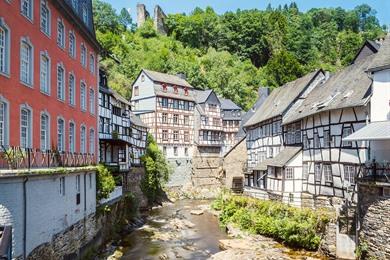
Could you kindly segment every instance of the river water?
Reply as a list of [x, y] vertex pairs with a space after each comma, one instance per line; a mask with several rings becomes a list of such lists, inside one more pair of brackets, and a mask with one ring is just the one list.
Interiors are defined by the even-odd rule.
[[191, 210], [203, 208], [210, 204], [210, 201], [203, 201], [183, 200], [153, 210], [149, 212], [144, 226], [134, 231], [122, 239], [121, 250], [123, 254], [122, 259], [181, 259], [207, 259], [213, 254], [219, 252], [219, 240], [227, 238], [226, 232], [220, 228], [216, 217], [207, 211], [200, 215], [192, 215]]

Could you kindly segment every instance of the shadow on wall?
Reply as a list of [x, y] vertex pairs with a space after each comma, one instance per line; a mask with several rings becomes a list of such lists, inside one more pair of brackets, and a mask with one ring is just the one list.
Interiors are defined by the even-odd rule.
[[0, 258], [5, 257], [5, 259], [12, 259], [13, 252], [12, 251], [14, 243], [13, 228], [13, 220], [11, 212], [4, 205], [0, 204]]

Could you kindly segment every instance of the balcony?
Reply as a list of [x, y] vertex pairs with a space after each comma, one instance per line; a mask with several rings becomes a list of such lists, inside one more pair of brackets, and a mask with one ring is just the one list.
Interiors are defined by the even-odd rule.
[[358, 179], [361, 181], [374, 181], [390, 183], [390, 162], [384, 161], [386, 162], [377, 162], [375, 160], [368, 162], [362, 166], [362, 172]]
[[205, 140], [201, 139], [198, 141], [198, 145], [207, 146], [223, 146], [223, 141], [221, 140]]

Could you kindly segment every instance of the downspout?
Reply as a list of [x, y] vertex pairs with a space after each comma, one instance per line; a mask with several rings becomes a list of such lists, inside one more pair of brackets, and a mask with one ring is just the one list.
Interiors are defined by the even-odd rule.
[[27, 225], [27, 199], [26, 188], [26, 184], [28, 180], [28, 178], [26, 175], [23, 179], [23, 259], [26, 259], [26, 253], [27, 233], [27, 229], [26, 231]]

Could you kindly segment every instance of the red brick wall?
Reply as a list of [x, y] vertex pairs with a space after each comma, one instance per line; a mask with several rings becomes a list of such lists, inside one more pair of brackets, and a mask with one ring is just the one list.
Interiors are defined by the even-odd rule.
[[[0, 1], [0, 16], [9, 27], [11, 44], [10, 54], [10, 77], [6, 77], [0, 74], [0, 94], [9, 101], [10, 128], [9, 141], [10, 146], [20, 146], [20, 104], [27, 104], [32, 108], [33, 124], [32, 144], [34, 148], [40, 148], [40, 113], [45, 110], [50, 114], [50, 145], [56, 147], [57, 139], [57, 117], [62, 116], [65, 120], [65, 149], [69, 150], [69, 140], [68, 136], [69, 126], [69, 120], [73, 120], [76, 125], [76, 152], [80, 152], [80, 127], [83, 123], [87, 129], [86, 147], [89, 151], [89, 130], [92, 126], [95, 131], [95, 136], [98, 136], [97, 122], [98, 86], [98, 70], [96, 65], [94, 74], [89, 71], [89, 58], [91, 51], [95, 55], [95, 64], [97, 60], [97, 51], [93, 49], [89, 41], [82, 36], [74, 21], [68, 21], [49, 0], [49, 6], [51, 13], [51, 37], [46, 36], [40, 29], [40, 0], [34, 0], [33, 22], [31, 22], [20, 13], [20, 0]], [[20, 45], [22, 37], [28, 37], [33, 45], [33, 68], [33, 89], [20, 83]], [[40, 91], [40, 51], [47, 51], [51, 60], [50, 89], [51, 95], [47, 96]], [[64, 64], [65, 72], [65, 102], [57, 100], [57, 65], [60, 61]], [[69, 72], [73, 72], [76, 80], [76, 107], [69, 106], [69, 95], [68, 84]], [[57, 45], [57, 18], [63, 18], [65, 26], [66, 37], [64, 50]], [[80, 80], [86, 81], [87, 89], [87, 111], [82, 112], [80, 106]], [[74, 30], [76, 37], [76, 59], [69, 56], [69, 30]], [[91, 115], [89, 111], [89, 88], [95, 89], [95, 115]], [[87, 49], [87, 68], [82, 67], [80, 60], [80, 46], [83, 41]], [[95, 144], [99, 143], [96, 138]]]

